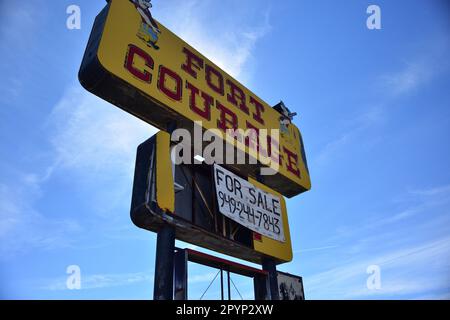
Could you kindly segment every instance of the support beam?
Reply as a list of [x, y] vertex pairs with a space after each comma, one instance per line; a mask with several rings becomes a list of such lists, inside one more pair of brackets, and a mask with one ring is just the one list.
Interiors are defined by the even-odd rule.
[[221, 285], [221, 300], [224, 300], [224, 291], [223, 284], [224, 286], [223, 279], [223, 269], [220, 269], [220, 273]]
[[231, 271], [227, 270], [227, 280], [228, 296], [228, 300], [231, 300], [231, 291], [230, 280], [231, 282], [230, 276], [230, 272]]
[[173, 282], [174, 260], [175, 236], [175, 230], [173, 226], [165, 225], [158, 231], [157, 238], [156, 261], [155, 267], [154, 288], [154, 300], [173, 300], [174, 295], [173, 292]]
[[187, 291], [188, 293], [188, 285], [187, 281], [188, 271], [188, 258], [186, 250], [177, 248], [175, 249], [174, 266], [174, 282], [175, 280], [174, 287], [174, 300], [187, 300], [188, 298]]
[[259, 275], [255, 274], [253, 278], [254, 286], [254, 294], [255, 300], [270, 300], [269, 287], [268, 280], [266, 275]]
[[263, 259], [263, 263], [262, 264], [263, 270], [267, 271], [268, 273], [268, 277], [270, 292], [270, 296], [271, 300], [279, 300], [278, 287], [277, 275], [276, 264], [274, 260], [273, 259], [265, 258], [267, 259]]

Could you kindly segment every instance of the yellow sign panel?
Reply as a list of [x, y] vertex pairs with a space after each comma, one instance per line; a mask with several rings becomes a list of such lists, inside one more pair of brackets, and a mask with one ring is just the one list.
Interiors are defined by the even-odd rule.
[[285, 242], [281, 242], [262, 235], [259, 239], [254, 239], [253, 243], [255, 252], [256, 251], [272, 257], [275, 257], [279, 259], [287, 262], [291, 261], [293, 256], [292, 249], [290, 233], [287, 211], [286, 203], [284, 197], [280, 194], [251, 178], [249, 178], [249, 182], [268, 193], [278, 196], [281, 200], [281, 213], [283, 224], [284, 234], [285, 238]]
[[[276, 174], [265, 179], [264, 183], [286, 196], [290, 197], [310, 189], [310, 180], [300, 131], [286, 116], [274, 109], [189, 45], [166, 28], [152, 17], [148, 8], [142, 8], [137, 1], [123, 0], [112, 0], [97, 18], [86, 51], [80, 71], [80, 81], [86, 89], [163, 130], [167, 130], [167, 123], [175, 122], [177, 127], [190, 127], [194, 121], [201, 121], [203, 129], [218, 129], [226, 133], [228, 129], [256, 130], [267, 129], [270, 136], [272, 130], [279, 130], [279, 137], [273, 136], [264, 141], [245, 139], [233, 142], [237, 147], [253, 157], [259, 156], [260, 163], [267, 164], [270, 160], [279, 168]], [[254, 167], [236, 166], [235, 169], [241, 171], [247, 176], [256, 177], [257, 172]]]

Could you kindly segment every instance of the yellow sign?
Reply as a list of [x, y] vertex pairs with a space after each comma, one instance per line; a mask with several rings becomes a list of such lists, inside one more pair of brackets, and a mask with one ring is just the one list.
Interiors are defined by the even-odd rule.
[[[310, 189], [310, 180], [300, 131], [286, 116], [274, 109], [189, 45], [166, 28], [152, 17], [148, 7], [143, 6], [139, 0], [112, 0], [97, 17], [80, 70], [79, 80], [86, 89], [162, 130], [167, 130], [167, 124], [175, 122], [177, 127], [186, 128], [192, 127], [193, 121], [201, 121], [204, 130], [217, 129], [227, 133], [227, 129], [258, 130], [267, 129], [269, 134], [268, 141], [254, 141], [248, 138], [239, 141], [233, 140], [234, 145], [252, 157], [259, 156], [260, 166], [271, 161], [279, 168], [275, 175], [266, 177], [262, 182], [284, 195], [290, 197]], [[233, 167], [247, 176], [256, 177], [257, 171], [254, 166], [237, 166]], [[271, 130], [279, 130], [279, 138], [271, 137]]]
[[255, 251], [260, 252], [267, 255], [287, 262], [291, 261], [293, 256], [291, 243], [289, 223], [288, 219], [286, 203], [283, 196], [275, 191], [260, 183], [250, 178], [249, 177], [249, 182], [253, 184], [257, 187], [269, 193], [279, 197], [280, 199], [283, 227], [285, 234], [285, 242], [280, 242], [268, 237], [262, 235], [260, 238], [254, 239], [253, 243]]

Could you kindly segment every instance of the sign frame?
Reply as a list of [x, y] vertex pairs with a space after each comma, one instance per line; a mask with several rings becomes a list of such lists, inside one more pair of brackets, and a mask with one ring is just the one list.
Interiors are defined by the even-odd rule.
[[[305, 300], [304, 286], [303, 279], [301, 276], [294, 275], [286, 272], [277, 271], [278, 293], [280, 300]], [[290, 281], [290, 283], [286, 282]]]

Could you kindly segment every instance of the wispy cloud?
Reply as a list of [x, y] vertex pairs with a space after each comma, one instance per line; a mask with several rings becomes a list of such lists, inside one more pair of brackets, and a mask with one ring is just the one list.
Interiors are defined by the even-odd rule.
[[[0, 101], [6, 104], [8, 104], [20, 96], [26, 88], [23, 81], [24, 76], [27, 72], [29, 65], [25, 59], [20, 60], [14, 59], [20, 54], [28, 55], [31, 49], [39, 40], [39, 35], [42, 35], [43, 24], [38, 22], [45, 21], [48, 14], [46, 7], [41, 1], [30, 1], [15, 3], [4, 1], [0, 1], [0, 53], [3, 59], [9, 63], [0, 64], [0, 69], [5, 85], [0, 86]], [[12, 67], [15, 72], [10, 72]]]
[[405, 67], [401, 70], [381, 76], [381, 80], [386, 88], [390, 90], [393, 94], [398, 95], [404, 94], [412, 91], [428, 81], [432, 77], [433, 73], [432, 67], [425, 64], [416, 62], [414, 63], [410, 63], [405, 65]]
[[447, 57], [450, 46], [449, 38], [447, 36], [434, 39], [423, 45], [428, 50], [411, 55], [400, 62], [396, 70], [387, 70], [381, 71], [377, 78], [368, 90], [373, 89], [378, 93], [377, 98], [371, 98], [370, 101], [362, 102], [362, 109], [361, 113], [348, 120], [343, 122], [341, 130], [337, 133], [333, 133], [333, 138], [328, 142], [323, 145], [322, 149], [313, 161], [318, 165], [328, 163], [347, 147], [351, 145], [354, 147], [358, 142], [359, 146], [363, 140], [365, 145], [370, 141], [378, 141], [380, 137], [367, 134], [367, 129], [383, 125], [389, 118], [390, 112], [389, 108], [393, 107], [398, 98], [407, 96], [412, 93], [418, 92], [424, 87], [446, 72], [450, 69], [450, 63]]
[[58, 167], [65, 169], [86, 170], [90, 173], [102, 173], [116, 169], [129, 172], [133, 167], [137, 145], [156, 133], [157, 129], [149, 125], [108, 103], [85, 91], [77, 85], [68, 89], [54, 108], [47, 121], [47, 127], [50, 132], [51, 140], [55, 153], [55, 161]]
[[379, 78], [379, 83], [383, 93], [382, 97], [389, 99], [403, 95], [409, 94], [419, 90], [439, 76], [448, 71], [450, 64], [447, 57], [450, 45], [449, 36], [445, 35], [431, 39], [427, 39], [426, 43], [422, 43], [422, 47], [427, 50], [416, 49], [416, 53], [408, 57], [399, 63], [399, 67], [395, 70], [381, 74]]
[[[248, 81], [251, 76], [248, 71], [248, 65], [257, 42], [265, 36], [271, 29], [269, 21], [270, 15], [270, 8], [258, 8], [246, 6], [239, 2], [235, 2], [233, 8], [233, 2], [227, 4], [227, 11], [237, 8], [231, 15], [218, 14], [223, 11], [224, 4], [213, 1], [205, 1], [190, 0], [186, 1], [164, 4], [158, 13], [159, 18], [177, 34], [207, 57], [234, 77], [242, 81]], [[256, 12], [260, 15], [257, 23], [248, 21], [251, 19], [243, 19]]]
[[409, 191], [410, 194], [417, 196], [443, 196], [447, 198], [450, 196], [450, 185], [445, 185], [443, 186], [433, 187], [425, 189], [421, 189], [413, 190]]
[[92, 208], [97, 215], [105, 215], [110, 217], [117, 207], [129, 201], [131, 190], [137, 146], [156, 133], [157, 129], [129, 114], [85, 91], [78, 84], [69, 88], [55, 106], [46, 123], [46, 130], [50, 133], [54, 163], [50, 165], [51, 172], [64, 173], [69, 173], [76, 177], [75, 182], [87, 190], [92, 190], [93, 203], [102, 203]]
[[[361, 212], [361, 216], [367, 216], [367, 218], [361, 219], [359, 223], [352, 224], [351, 226], [341, 226], [337, 227], [336, 236], [329, 240], [334, 243], [343, 239], [351, 239], [356, 238], [369, 240], [368, 234], [376, 233], [373, 239], [379, 239], [385, 236], [391, 236], [397, 239], [401, 239], [402, 235], [409, 239], [411, 237], [418, 236], [417, 232], [431, 229], [444, 231], [450, 229], [445, 222], [450, 222], [450, 213], [448, 205], [450, 202], [450, 189], [447, 185], [425, 189], [419, 189], [412, 191], [407, 191], [393, 200], [393, 206], [375, 213]], [[399, 231], [391, 233], [392, 228], [398, 229]]]
[[[116, 287], [127, 286], [142, 283], [152, 283], [154, 277], [152, 273], [138, 272], [136, 273], [108, 274], [99, 274], [85, 275], [81, 272], [81, 286], [80, 290], [89, 290], [94, 289]], [[42, 280], [38, 281], [45, 284], [38, 285], [39, 289], [46, 290], [56, 291], [69, 290], [66, 284], [67, 278], [63, 277], [51, 280]]]
[[[371, 216], [351, 225], [338, 227], [335, 234], [326, 241], [336, 245], [331, 260], [328, 255], [312, 255], [310, 262], [323, 271], [309, 275], [304, 273], [305, 289], [309, 298], [341, 299], [346, 298], [382, 298], [386, 299], [397, 298], [441, 297], [450, 291], [450, 239], [448, 235], [450, 219], [449, 211], [450, 190], [446, 185], [426, 188], [418, 188], [406, 191], [403, 196], [394, 198], [393, 204], [404, 209], [388, 208], [377, 214], [360, 213], [361, 216]], [[366, 268], [373, 264], [380, 265], [382, 274], [382, 290], [369, 290], [366, 286], [367, 277]]]
[[[339, 298], [362, 298], [374, 295], [390, 298], [400, 297], [406, 295], [422, 295], [430, 291], [450, 290], [449, 279], [450, 261], [449, 257], [450, 247], [450, 237], [446, 237], [417, 246], [413, 246], [358, 260], [353, 258], [344, 262], [338, 266], [326, 271], [304, 277], [305, 287], [310, 298], [319, 297], [328, 299]], [[381, 290], [367, 290], [366, 285], [366, 280], [368, 276], [366, 272], [367, 267], [374, 264], [381, 267], [382, 286]], [[423, 273], [426, 269], [430, 270], [428, 274]], [[434, 265], [430, 264], [431, 260]]]
[[[380, 106], [372, 106], [372, 107], [346, 120], [342, 121], [342, 127], [345, 129], [333, 139], [325, 144], [317, 155], [313, 160], [314, 165], [320, 166], [326, 164], [347, 146], [356, 141], [359, 136], [372, 127], [378, 125], [384, 121], [384, 109]], [[362, 143], [359, 139], [359, 146], [369, 143], [368, 139]]]
[[[38, 33], [44, 28], [44, 24], [40, 23], [45, 20], [48, 15], [48, 7], [40, 0], [38, 1], [30, 1], [17, 3], [13, 3], [5, 1], [0, 1], [0, 17], [1, 21], [0, 26], [0, 37], [2, 41], [0, 45], [0, 49], [9, 57], [16, 54], [20, 51], [27, 49], [38, 41], [37, 37], [29, 30], [33, 30]], [[13, 46], [16, 50], [2, 50]]]
[[0, 259], [7, 259], [17, 254], [32, 250], [43, 249], [65, 248], [72, 245], [72, 236], [80, 232], [82, 229], [81, 225], [75, 220], [70, 218], [49, 218], [34, 208], [37, 201], [42, 197], [41, 187], [34, 174], [26, 174], [18, 172], [14, 174], [14, 184], [10, 181], [0, 183]]
[[4, 178], [0, 185], [0, 248], [3, 258], [19, 253], [39, 248], [46, 249], [66, 247], [74, 245], [79, 237], [73, 237], [84, 228], [88, 227], [89, 221], [71, 217], [48, 217], [47, 213], [36, 209], [36, 203], [44, 196], [47, 190], [46, 185], [55, 174], [62, 176], [69, 174], [77, 178], [72, 183], [78, 183], [84, 190], [96, 190], [96, 192], [85, 192], [95, 197], [93, 204], [101, 203], [92, 207], [93, 213], [102, 219], [102, 214], [108, 217], [105, 229], [114, 221], [113, 209], [120, 204], [129, 203], [136, 151], [137, 146], [155, 133], [156, 129], [131, 116], [86, 92], [78, 84], [68, 89], [53, 109], [46, 122], [45, 128], [51, 141], [51, 149], [46, 151], [53, 159], [46, 167], [33, 169], [36, 171], [11, 173], [9, 178]]
[[294, 253], [303, 253], [310, 252], [321, 251], [331, 249], [337, 248], [339, 246], [337, 245], [331, 245], [329, 246], [325, 246], [309, 248], [298, 250], [294, 251]]

